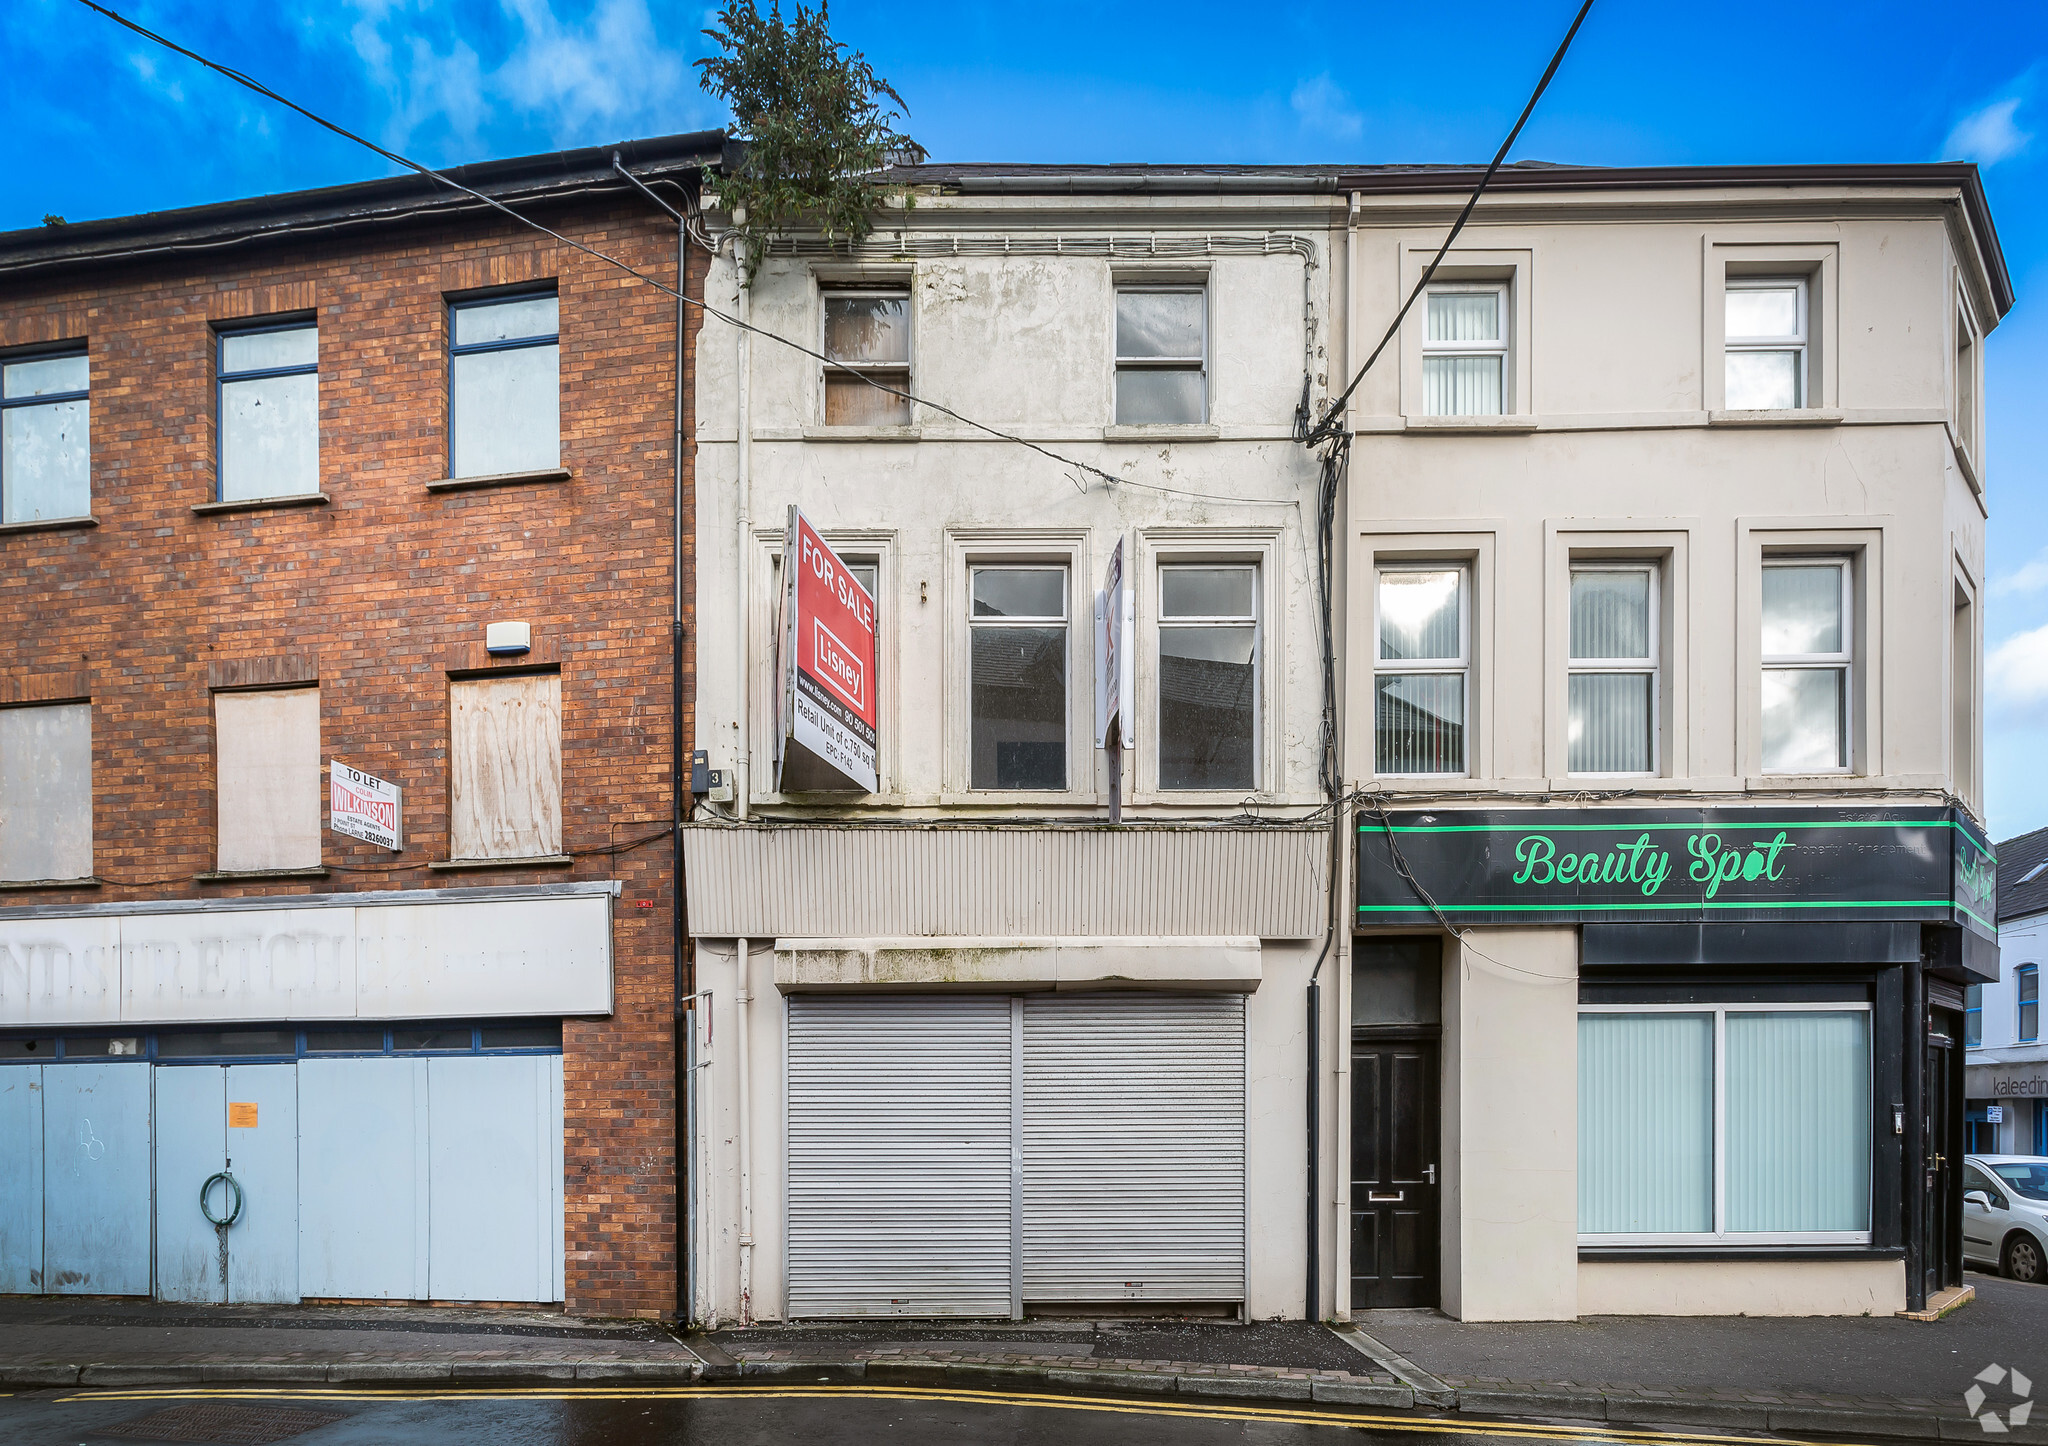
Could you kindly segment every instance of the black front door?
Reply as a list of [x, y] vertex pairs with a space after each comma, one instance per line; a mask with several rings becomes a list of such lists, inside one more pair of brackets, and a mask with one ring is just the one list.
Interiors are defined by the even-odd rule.
[[1437, 1305], [1439, 1260], [1438, 1111], [1438, 1043], [1434, 1040], [1353, 1040], [1352, 1131], [1352, 1307], [1356, 1309]]
[[1962, 1111], [1952, 1076], [1955, 1066], [1952, 1036], [1940, 1032], [1942, 1021], [1936, 1013], [1937, 1023], [1929, 1029], [1926, 1052], [1927, 1142], [1926, 1146], [1927, 1234], [1922, 1253], [1926, 1268], [1926, 1289], [1931, 1293], [1962, 1282], [1961, 1233], [1960, 1119]]

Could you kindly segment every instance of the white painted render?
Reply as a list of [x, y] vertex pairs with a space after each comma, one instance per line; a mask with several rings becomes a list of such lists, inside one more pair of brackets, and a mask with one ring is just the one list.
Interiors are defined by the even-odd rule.
[[1750, 1261], [1583, 1262], [1578, 1265], [1577, 1304], [1581, 1315], [1891, 1316], [1907, 1307], [1904, 1263], [1896, 1260], [1844, 1261]]
[[1007, 991], [1144, 989], [1252, 993], [1261, 980], [1260, 945], [1257, 938], [1097, 938], [1070, 936], [1037, 938], [775, 939], [774, 983], [783, 992], [978, 990]]
[[[1356, 442], [1338, 518], [1335, 630], [1345, 786], [1482, 806], [1620, 787], [1649, 802], [1981, 800], [1975, 666], [1952, 667], [1953, 598], [1982, 592], [1985, 515], [1981, 419], [1955, 416], [1955, 318], [1987, 331], [1997, 313], [1980, 251], [1955, 195], [1920, 189], [1725, 186], [1632, 191], [1517, 190], [1490, 195], [1442, 274], [1509, 287], [1509, 416], [1473, 422], [1420, 417], [1420, 309], [1349, 409]], [[1122, 792], [1132, 820], [1234, 814], [1245, 796], [1161, 793], [1153, 753], [1158, 563], [1170, 559], [1248, 561], [1259, 566], [1260, 761], [1250, 801], [1270, 818], [1316, 807], [1320, 664], [1314, 572], [1315, 461], [1291, 436], [1306, 371], [1312, 403], [1334, 393], [1377, 341], [1464, 195], [1343, 196], [1277, 189], [1268, 195], [923, 195], [853, 255], [804, 238], [769, 257], [744, 301], [752, 322], [815, 348], [822, 337], [821, 285], [904, 285], [912, 299], [912, 390], [1010, 438], [920, 405], [906, 428], [825, 428], [817, 363], [708, 318], [697, 341], [697, 738], [713, 766], [751, 779], [744, 811], [780, 821], [1101, 819], [1108, 803], [1104, 752], [1090, 748], [1092, 594], [1119, 539], [1136, 601], [1134, 721]], [[1576, 931], [1492, 930], [1446, 952], [1444, 1308], [1473, 1319], [1569, 1318], [1589, 1308], [1576, 1242]], [[779, 1318], [783, 1308], [783, 1006], [773, 941], [800, 936], [823, 955], [917, 928], [819, 930], [800, 921], [841, 907], [753, 886], [733, 857], [708, 895], [690, 880], [698, 987], [710, 996], [699, 1022], [693, 1312], [705, 1322]], [[1305, 1303], [1304, 996], [1323, 939], [1265, 938], [1248, 1012], [1250, 1316], [1348, 1315], [1349, 934], [1340, 928], [1323, 959], [1319, 1285]], [[772, 792], [776, 555], [792, 503], [846, 556], [878, 566], [880, 793], [785, 799]], [[971, 563], [1002, 558], [1069, 565], [1068, 789], [1034, 795], [968, 788], [965, 582]], [[1473, 568], [1471, 775], [1410, 788], [1372, 775], [1372, 567], [1392, 558], [1457, 558]], [[1563, 715], [1565, 573], [1574, 555], [1656, 559], [1665, 621], [1660, 775], [1618, 784], [1568, 776]], [[1847, 774], [1778, 779], [1760, 769], [1757, 639], [1761, 559], [1777, 548], [1855, 557], [1854, 764]], [[1209, 419], [1197, 426], [1137, 430], [1113, 425], [1113, 288], [1121, 280], [1205, 283], [1209, 309]], [[1806, 274], [1815, 301], [1809, 408], [1797, 414], [1728, 414], [1720, 386], [1722, 285], [1759, 269]], [[940, 934], [1010, 937], [1033, 931], [962, 905], [989, 865], [932, 844], [925, 877], [950, 904]], [[1666, 1268], [1624, 1264], [1598, 1273], [1600, 1299], [1669, 1310]], [[1873, 1269], [1818, 1262], [1818, 1300], [1847, 1306]], [[721, 310], [740, 304], [735, 268], [721, 253], [704, 293]], [[751, 1298], [741, 1294], [742, 1198], [750, 1201]], [[1113, 486], [1026, 446], [1042, 445], [1124, 479]], [[1972, 690], [1959, 714], [1946, 695], [1953, 677]], [[746, 979], [730, 932], [750, 931]], [[732, 1037], [746, 997], [746, 1050]], [[1965, 641], [1982, 653], [1977, 608]]]

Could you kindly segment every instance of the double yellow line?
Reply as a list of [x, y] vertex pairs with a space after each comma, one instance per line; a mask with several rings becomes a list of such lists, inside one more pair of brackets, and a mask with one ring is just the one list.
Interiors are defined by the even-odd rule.
[[[1618, 1429], [1595, 1425], [1577, 1426], [1320, 1409], [1268, 1407], [939, 1388], [871, 1386], [738, 1386], [719, 1384], [695, 1386], [510, 1387], [468, 1390], [404, 1388], [262, 1388], [256, 1387], [148, 1388], [85, 1390], [58, 1398], [61, 1402], [207, 1400], [292, 1400], [344, 1402], [524, 1400], [541, 1401], [758, 1400], [866, 1400], [957, 1403], [1186, 1419], [1350, 1427], [1422, 1435], [1467, 1435], [1537, 1441], [1626, 1443], [1630, 1446], [1787, 1446], [1781, 1437]], [[1801, 1446], [1849, 1446], [1845, 1443], [1805, 1443]]]

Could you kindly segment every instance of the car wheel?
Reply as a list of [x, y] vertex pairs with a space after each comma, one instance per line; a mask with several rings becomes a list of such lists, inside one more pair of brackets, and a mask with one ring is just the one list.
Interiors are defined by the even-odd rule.
[[2003, 1270], [2006, 1276], [2017, 1281], [2029, 1283], [2041, 1283], [2048, 1280], [2048, 1259], [2044, 1259], [2042, 1245], [2030, 1235], [2016, 1234], [2007, 1241], [2004, 1253]]

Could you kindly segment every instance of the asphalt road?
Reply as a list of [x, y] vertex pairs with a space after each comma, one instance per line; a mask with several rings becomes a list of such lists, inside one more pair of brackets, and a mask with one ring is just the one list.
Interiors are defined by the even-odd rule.
[[[1614, 1442], [1617, 1433], [1596, 1428], [1518, 1423], [1506, 1434], [1398, 1412], [1233, 1407], [1229, 1405], [856, 1387], [789, 1389], [699, 1387], [623, 1390], [439, 1393], [291, 1390], [46, 1391], [0, 1397], [0, 1440], [12, 1446], [64, 1446], [133, 1441], [291, 1442], [295, 1446], [402, 1446], [512, 1446], [512, 1442], [572, 1446], [660, 1443], [664, 1446], [750, 1446], [786, 1443], [930, 1446], [982, 1443], [1003, 1446], [1197, 1446], [1226, 1442], [1276, 1446], [1322, 1446], [1375, 1440], [1391, 1446], [1530, 1446], [1534, 1443]], [[1656, 1435], [1661, 1446], [1704, 1446], [1714, 1439], [1675, 1432]]]

